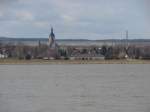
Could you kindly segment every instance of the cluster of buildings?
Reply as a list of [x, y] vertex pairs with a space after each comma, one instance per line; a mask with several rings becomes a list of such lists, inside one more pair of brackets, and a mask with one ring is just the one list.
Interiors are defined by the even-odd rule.
[[47, 52], [47, 55], [45, 55], [44, 59], [57, 59], [55, 58], [63, 59], [78, 60], [95, 60], [104, 59], [104, 57], [101, 53], [100, 50], [101, 52], [101, 48], [97, 47], [96, 49], [96, 47], [88, 46], [59, 46], [56, 42], [55, 35], [53, 31], [53, 28], [51, 28], [51, 32], [49, 36], [49, 39], [48, 44], [49, 48]]
[[1, 48], [0, 51], [0, 59], [3, 59], [8, 58], [8, 55], [5, 49], [3, 48]]
[[53, 60], [57, 59], [72, 60], [92, 60], [111, 59], [124, 59], [128, 58], [135, 59], [150, 59], [150, 47], [148, 46], [144, 46], [142, 47], [138, 45], [137, 46], [133, 45], [128, 46], [127, 48], [123, 45], [119, 45], [111, 46], [105, 45], [101, 46], [95, 45], [67, 45], [69, 44], [62, 45], [58, 45], [56, 41], [55, 36], [53, 29], [52, 27], [51, 30], [48, 41], [45, 42], [49, 44], [42, 44], [39, 40], [39, 45], [33, 46], [28, 45], [24, 44], [8, 44], [0, 43], [0, 59], [9, 58], [28, 59], [38, 59]]
[[48, 40], [48, 41], [45, 42], [49, 44], [41, 44], [40, 40], [39, 43], [39, 45], [33, 46], [28, 45], [24, 44], [5, 44], [1, 45], [0, 43], [0, 59], [9, 58], [29, 59], [38, 59], [53, 60], [58, 59], [77, 60], [92, 60], [111, 59], [118, 59], [133, 58], [137, 59], [143, 57], [147, 59], [148, 56], [148, 58], [150, 57], [150, 53], [148, 52], [150, 47], [139, 48], [137, 47], [131, 46], [127, 48], [124, 47], [124, 45], [117, 45], [113, 46], [104, 45], [106, 46], [90, 45], [66, 45], [68, 44], [62, 45], [58, 45], [56, 41], [54, 31], [52, 27], [51, 30]]
[[0, 45], [0, 59], [9, 58], [28, 59], [36, 59], [53, 60], [57, 59], [72, 60], [92, 60], [111, 59], [124, 59], [129, 57], [130, 58], [135, 58], [137, 59], [143, 57], [147, 59], [147, 56], [149, 59], [150, 55], [149, 52], [145, 52], [148, 51], [150, 47], [139, 48], [130, 46], [127, 50], [124, 46], [110, 46], [104, 45], [106, 46], [90, 45], [66, 45], [68, 44], [62, 45], [58, 45], [56, 41], [55, 36], [53, 29], [52, 27], [51, 30], [47, 43], [49, 44], [42, 44], [39, 40], [39, 45], [33, 46], [28, 45], [24, 44], [19, 44], [15, 45], [7, 44]]

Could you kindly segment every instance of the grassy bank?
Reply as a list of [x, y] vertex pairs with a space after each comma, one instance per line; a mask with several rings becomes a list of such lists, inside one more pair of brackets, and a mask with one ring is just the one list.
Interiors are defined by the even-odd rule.
[[1, 65], [8, 64], [150, 64], [150, 60], [130, 60], [132, 59], [124, 60], [42, 60], [40, 59], [26, 60], [10, 59], [0, 59], [0, 63]]

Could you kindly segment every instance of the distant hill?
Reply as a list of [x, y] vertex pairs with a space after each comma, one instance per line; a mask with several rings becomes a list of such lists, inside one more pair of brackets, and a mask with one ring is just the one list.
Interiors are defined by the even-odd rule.
[[[93, 45], [102, 45], [107, 44], [105, 45], [121, 44], [126, 42], [126, 41], [124, 38], [123, 40], [117, 39], [112, 39], [100, 40], [96, 40], [80, 39], [58, 39], [56, 40], [59, 45], [82, 45], [86, 46]], [[4, 37], [0, 37], [0, 43], [7, 44], [15, 44], [15, 45], [19, 43], [26, 44], [24, 45], [29, 45], [33, 46], [38, 45], [39, 41], [41, 41], [41, 43], [46, 44], [47, 44], [48, 40], [48, 38], [14, 38]], [[130, 44], [137, 45], [150, 45], [150, 39], [130, 39], [129, 42]]]
[[[14, 38], [4, 37], [0, 37], [0, 41], [46, 41], [49, 39], [47, 38]], [[109, 42], [116, 41], [117, 42], [118, 40], [118, 42], [122, 41], [126, 41], [125, 39], [122, 40], [118, 39], [107, 39], [103, 40], [105, 39], [101, 40], [95, 40], [81, 39], [56, 39], [56, 41], [96, 41], [99, 42], [97, 41], [103, 42], [103, 41], [107, 42], [105, 41]], [[150, 42], [150, 39], [132, 39], [128, 40], [128, 41], [133, 42]]]
[[0, 37], [0, 41], [35, 41], [39, 40], [43, 41], [44, 40], [48, 40], [45, 38], [12, 38], [4, 37]]
[[[49, 39], [47, 38], [14, 38], [4, 37], [0, 37], [0, 41], [40, 41], [38, 40], [42, 41], [46, 41]], [[89, 41], [91, 40], [85, 39], [55, 39], [58, 41]]]

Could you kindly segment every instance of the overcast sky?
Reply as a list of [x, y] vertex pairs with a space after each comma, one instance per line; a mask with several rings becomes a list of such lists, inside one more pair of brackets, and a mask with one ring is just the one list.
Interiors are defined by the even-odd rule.
[[150, 38], [150, 17], [149, 10], [148, 6], [150, 5], [149, 0], [0, 0], [0, 36], [18, 37], [22, 37], [26, 38], [35, 37], [48, 38], [50, 31], [50, 27], [53, 25], [56, 36], [56, 38], [61, 39], [67, 38], [72, 39], [80, 38], [89, 39], [97, 39], [120, 38], [124, 38], [125, 35], [121, 36], [127, 29], [129, 32], [129, 38]]

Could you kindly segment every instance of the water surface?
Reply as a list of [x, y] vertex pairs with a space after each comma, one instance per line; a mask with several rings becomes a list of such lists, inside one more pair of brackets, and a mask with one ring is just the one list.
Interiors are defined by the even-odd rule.
[[0, 112], [150, 112], [150, 65], [1, 65], [0, 68]]

